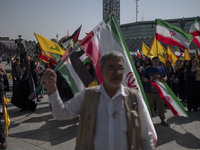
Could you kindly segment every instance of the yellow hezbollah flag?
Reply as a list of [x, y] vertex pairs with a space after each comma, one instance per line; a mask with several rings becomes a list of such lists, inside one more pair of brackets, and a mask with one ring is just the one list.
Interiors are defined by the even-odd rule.
[[11, 61], [13, 61], [17, 55], [15, 54], [11, 59]]
[[185, 49], [184, 54], [184, 60], [191, 60], [191, 59], [188, 49]]
[[146, 56], [152, 59], [154, 57], [150, 55], [149, 51], [149, 47], [143, 42], [142, 44], [142, 48], [141, 53]]
[[[4, 123], [5, 127], [6, 137], [8, 137], [8, 128], [10, 124], [10, 121], [9, 116], [7, 111], [6, 106], [7, 105], [3, 104], [3, 109]], [[10, 103], [10, 100], [6, 97], [4, 97], [4, 101], [6, 104]]]
[[160, 61], [164, 63], [165, 64], [167, 60], [166, 49], [162, 46], [160, 42], [155, 39], [157, 38], [154, 38], [150, 49], [149, 51], [150, 55], [155, 56], [153, 57], [158, 57]]
[[52, 41], [51, 41], [44, 37], [35, 33], [34, 34], [37, 39], [41, 49], [44, 51], [45, 51], [58, 54], [61, 55], [63, 55], [65, 52], [59, 45]]
[[168, 60], [169, 58], [171, 62], [173, 66], [174, 66], [178, 58], [177, 57], [168, 45], [167, 48], [167, 52]]
[[12, 72], [10, 72], [8, 79], [8, 80], [13, 79], [12, 76]]

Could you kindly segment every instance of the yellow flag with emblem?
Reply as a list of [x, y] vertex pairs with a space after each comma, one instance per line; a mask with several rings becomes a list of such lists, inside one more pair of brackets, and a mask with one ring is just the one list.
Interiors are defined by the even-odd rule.
[[184, 54], [184, 60], [191, 60], [191, 59], [188, 49], [185, 49]]
[[178, 59], [177, 57], [169, 46], [167, 46], [167, 55], [171, 62], [173, 66], [174, 66], [176, 62]]
[[58, 54], [61, 55], [63, 55], [65, 52], [58, 44], [52, 41], [51, 41], [44, 37], [38, 34], [34, 33], [34, 34], [37, 39], [41, 49], [44, 51], [45, 51]]
[[[4, 121], [5, 127], [6, 137], [8, 137], [8, 128], [10, 124], [10, 121], [6, 106], [7, 105], [3, 104], [3, 111]], [[4, 97], [4, 101], [6, 104], [10, 103], [10, 100], [6, 97]]]
[[157, 38], [154, 38], [149, 52], [150, 54], [151, 55], [155, 57], [158, 57], [160, 61], [164, 63], [165, 64], [167, 60], [166, 50], [161, 44], [158, 40], [155, 39]]
[[142, 48], [141, 53], [149, 58], [151, 58], [151, 59], [155, 56], [151, 56], [149, 52], [149, 48], [143, 41], [142, 46]]

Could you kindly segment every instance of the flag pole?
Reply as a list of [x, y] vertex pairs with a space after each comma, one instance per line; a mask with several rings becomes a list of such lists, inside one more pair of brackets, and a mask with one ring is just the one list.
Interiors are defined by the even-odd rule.
[[[69, 54], [62, 60], [58, 63], [54, 69], [54, 72], [56, 72], [63, 63], [71, 56], [78, 47], [80, 47], [81, 44], [79, 42], [74, 48], [70, 48]], [[39, 93], [42, 87], [43, 84], [44, 86], [44, 82], [42, 82], [36, 89], [35, 91], [31, 93], [28, 97], [29, 100], [32, 100], [34, 98], [36, 98], [34, 97], [38, 94], [36, 93]]]
[[[157, 58], [158, 56], [158, 50], [157, 39], [157, 35], [156, 37], [156, 44], [157, 54]], [[157, 24], [157, 18], [156, 20], [156, 26]]]

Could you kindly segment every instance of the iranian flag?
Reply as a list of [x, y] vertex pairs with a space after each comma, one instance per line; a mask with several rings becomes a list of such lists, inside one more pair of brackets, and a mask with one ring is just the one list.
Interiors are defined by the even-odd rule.
[[200, 36], [200, 21], [199, 17], [196, 17], [193, 24], [191, 26], [189, 32], [191, 34], [194, 36]]
[[175, 54], [177, 58], [183, 57], [184, 55], [184, 54], [181, 49], [177, 48], [176, 50], [175, 48]]
[[143, 58], [142, 57], [140, 53], [138, 48], [137, 51], [137, 55], [139, 58]]
[[175, 45], [181, 47], [185, 49], [189, 49], [189, 46], [192, 41], [193, 37], [191, 34], [185, 32], [181, 29], [173, 25], [159, 19], [156, 19], [156, 36], [157, 40], [159, 40], [166, 44], [171, 45]]
[[166, 82], [155, 81], [151, 81], [151, 85], [152, 83], [153, 85], [157, 90], [159, 94], [162, 99], [167, 105], [175, 116], [181, 116], [188, 117], [188, 115], [185, 110], [183, 105], [182, 104], [175, 95], [172, 91], [168, 86]]
[[200, 48], [200, 36], [194, 36], [193, 38], [193, 42], [196, 44], [197, 48]]
[[197, 46], [198, 49], [200, 46], [200, 22], [199, 17], [196, 17], [193, 24], [191, 25], [190, 30], [189, 32], [191, 32], [189, 33], [193, 35], [193, 41]]
[[103, 79], [100, 73], [100, 66], [99, 61], [101, 56], [105, 53], [109, 51], [113, 51], [113, 50], [121, 52], [125, 57], [125, 67], [126, 69], [124, 78], [123, 83], [124, 85], [134, 89], [138, 90], [139, 95], [141, 104], [144, 105], [145, 110], [141, 110], [142, 115], [147, 121], [147, 132], [152, 134], [154, 138], [154, 146], [156, 145], [157, 137], [157, 135], [152, 122], [149, 111], [148, 110], [148, 104], [141, 82], [134, 64], [133, 63], [132, 59], [126, 44], [119, 27], [114, 17], [114, 14], [110, 14], [109, 16], [102, 21], [89, 33], [87, 35], [81, 42], [81, 46], [85, 52], [92, 62], [96, 72], [97, 77], [99, 82], [102, 83]]

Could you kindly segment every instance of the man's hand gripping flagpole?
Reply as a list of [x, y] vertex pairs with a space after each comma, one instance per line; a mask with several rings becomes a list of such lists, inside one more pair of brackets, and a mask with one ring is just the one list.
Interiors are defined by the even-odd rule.
[[[65, 57], [63, 57], [65, 58], [61, 60], [54, 69], [54, 73], [55, 72], [60, 68], [58, 67], [62, 67], [61, 66], [73, 53], [78, 47], [80, 47], [81, 44], [79, 42], [74, 48], [70, 47], [69, 54]], [[35, 98], [36, 96], [40, 91], [42, 87], [43, 84], [44, 86], [45, 82], [42, 82], [36, 89], [35, 91], [30, 94], [28, 98], [30, 99], [28, 100], [31, 100]]]

